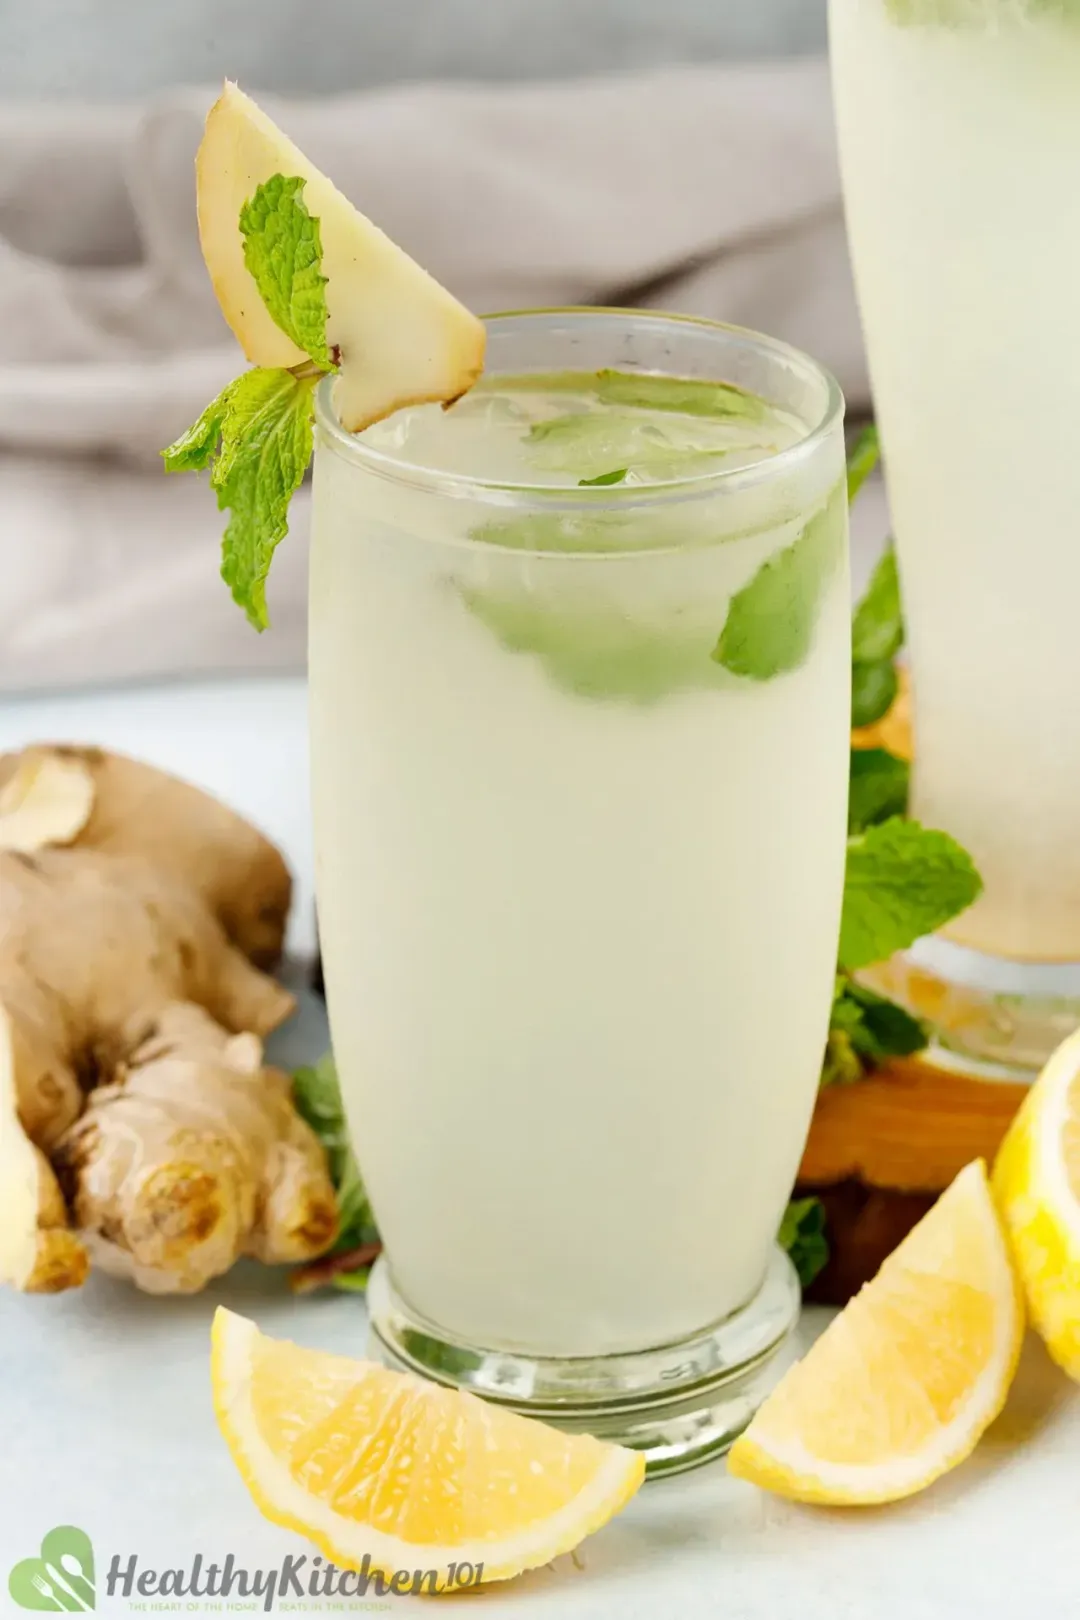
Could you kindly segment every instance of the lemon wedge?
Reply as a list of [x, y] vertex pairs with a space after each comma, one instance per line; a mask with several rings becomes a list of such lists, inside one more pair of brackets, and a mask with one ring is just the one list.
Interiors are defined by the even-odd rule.
[[1026, 1296], [1031, 1318], [1053, 1358], [1072, 1378], [1080, 1380], [1080, 1031], [1061, 1044], [1029, 1092], [1005, 1138], [994, 1166], [993, 1186]]
[[729, 1455], [730, 1472], [797, 1501], [857, 1505], [889, 1502], [920, 1491], [967, 1457], [1003, 1405], [1016, 1368], [1025, 1325], [1022, 1300], [982, 1160], [966, 1167], [933, 1207], [772, 1393]]
[[404, 1571], [436, 1571], [436, 1591], [453, 1584], [463, 1565], [484, 1567], [478, 1581], [505, 1580], [571, 1550], [621, 1510], [645, 1477], [643, 1456], [584, 1435], [566, 1434], [477, 1399], [374, 1364], [315, 1351], [263, 1336], [252, 1321], [219, 1308], [212, 1333], [212, 1380], [216, 1415], [229, 1449], [256, 1504], [266, 1517], [311, 1539], [339, 1568], [376, 1570], [389, 1577]]

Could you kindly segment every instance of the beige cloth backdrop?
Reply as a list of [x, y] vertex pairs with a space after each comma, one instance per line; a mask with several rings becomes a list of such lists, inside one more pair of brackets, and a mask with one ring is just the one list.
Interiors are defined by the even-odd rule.
[[[205, 670], [303, 666], [308, 495], [302, 490], [271, 581], [272, 629], [260, 638], [249, 630], [216, 577], [220, 518], [205, 484], [193, 478], [166, 478], [155, 455], [243, 363], [210, 294], [195, 231], [192, 160], [210, 91], [170, 93], [145, 107], [0, 107], [0, 690]], [[700, 313], [763, 328], [813, 351], [836, 371], [854, 407], [866, 406], [868, 390], [846, 255], [825, 66], [813, 61], [676, 69], [625, 77], [514, 87], [413, 86], [312, 103], [266, 103], [305, 150], [369, 214], [472, 307], [480, 311], [537, 304], [630, 302]]]

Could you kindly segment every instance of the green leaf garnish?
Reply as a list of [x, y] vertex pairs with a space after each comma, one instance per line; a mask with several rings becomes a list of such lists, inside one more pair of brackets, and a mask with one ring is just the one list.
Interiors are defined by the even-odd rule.
[[858, 728], [870, 726], [887, 714], [898, 694], [899, 682], [895, 666], [890, 662], [852, 665], [852, 726]]
[[809, 654], [824, 589], [843, 555], [844, 509], [842, 486], [838, 486], [823, 509], [811, 519], [793, 543], [767, 559], [747, 585], [732, 598], [723, 630], [712, 657], [732, 673], [759, 681], [799, 668]]
[[849, 1034], [842, 1028], [830, 1027], [822, 1067], [819, 1088], [824, 1089], [833, 1085], [851, 1084], [862, 1079], [866, 1072], [864, 1063], [854, 1049]]
[[819, 1198], [808, 1198], [790, 1202], [783, 1218], [777, 1240], [790, 1257], [803, 1287], [808, 1287], [820, 1273], [829, 1259], [825, 1211]]
[[596, 388], [601, 401], [653, 411], [658, 410], [702, 417], [741, 419], [756, 422], [768, 421], [770, 408], [765, 400], [730, 384], [711, 380], [678, 379], [665, 375], [605, 369], [596, 373]]
[[848, 457], [847, 464], [847, 484], [849, 505], [854, 501], [866, 480], [876, 467], [880, 458], [880, 444], [878, 430], [874, 424], [868, 424], [860, 433]]
[[904, 642], [904, 628], [895, 550], [891, 542], [877, 565], [865, 593], [854, 614], [852, 630], [852, 724], [857, 727], [870, 726], [886, 714], [897, 696], [898, 684], [894, 661]]
[[848, 840], [839, 955], [840, 965], [849, 972], [883, 960], [937, 929], [968, 907], [979, 895], [983, 884], [970, 857], [949, 834], [924, 828], [918, 823], [893, 817]]
[[854, 614], [852, 630], [854, 663], [867, 664], [892, 660], [904, 643], [904, 628], [895, 549], [891, 542], [874, 570], [866, 591]]
[[[355, 1248], [376, 1238], [378, 1234], [371, 1208], [352, 1149], [345, 1118], [335, 1064], [331, 1055], [327, 1054], [316, 1065], [298, 1070], [293, 1077], [293, 1096], [297, 1110], [311, 1127], [326, 1152], [330, 1175], [338, 1197], [339, 1235], [330, 1253], [335, 1254]], [[334, 1278], [336, 1286], [348, 1286], [339, 1278]]]
[[289, 338], [320, 367], [329, 371], [334, 364], [326, 337], [327, 315], [325, 288], [327, 279], [321, 272], [322, 251], [319, 222], [309, 213], [303, 198], [304, 179], [277, 174], [259, 186], [240, 212], [239, 227], [244, 240], [244, 263], [256, 282], [261, 298], [274, 321]]
[[204, 410], [195, 423], [171, 445], [161, 452], [167, 472], [205, 470], [218, 451], [229, 407], [230, 397], [237, 385], [235, 381], [228, 385]]
[[852, 749], [850, 758], [849, 833], [860, 833], [872, 824], [906, 814], [911, 770], [908, 763], [884, 749]]
[[320, 378], [336, 364], [326, 339], [327, 311], [318, 221], [308, 213], [302, 194], [305, 181], [277, 174], [260, 186], [241, 210], [239, 224], [244, 240], [244, 260], [274, 321], [312, 360], [311, 368], [254, 368], [232, 381], [204, 411], [193, 426], [162, 452], [167, 472], [211, 469], [211, 484], [217, 495], [219, 509], [231, 513], [223, 539], [221, 574], [256, 630], [267, 627], [265, 583], [275, 548], [288, 531], [288, 503], [303, 479], [312, 453], [313, 392]]
[[236, 602], [245, 609], [250, 622], [261, 631], [268, 623], [264, 586], [275, 547], [287, 532], [289, 501], [303, 479], [312, 453], [313, 392], [318, 377], [302, 377], [282, 368], [253, 368], [228, 385], [188, 432], [162, 453], [168, 472], [212, 465], [211, 484], [217, 494], [219, 509], [231, 512], [223, 539], [222, 574]]
[[364, 1267], [358, 1270], [338, 1273], [331, 1280], [331, 1286], [338, 1290], [346, 1292], [366, 1293], [370, 1275], [370, 1267]]
[[579, 480], [579, 487], [588, 487], [611, 486], [623, 483], [628, 475], [628, 468], [621, 468], [592, 478], [584, 478]]
[[853, 1053], [865, 1064], [878, 1064], [889, 1058], [911, 1056], [927, 1045], [926, 1027], [898, 1005], [841, 975], [838, 980], [831, 1021], [832, 1030], [845, 1036]]

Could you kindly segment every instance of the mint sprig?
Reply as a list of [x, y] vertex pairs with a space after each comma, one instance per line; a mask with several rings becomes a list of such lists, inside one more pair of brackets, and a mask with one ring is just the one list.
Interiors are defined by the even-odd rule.
[[319, 224], [303, 203], [304, 180], [277, 174], [258, 187], [241, 211], [239, 221], [246, 265], [274, 322], [309, 356], [312, 364], [293, 368], [254, 368], [231, 382], [203, 412], [193, 426], [162, 452], [167, 472], [210, 469], [219, 509], [230, 513], [222, 544], [222, 576], [256, 630], [268, 625], [265, 586], [274, 551], [287, 532], [290, 500], [304, 479], [313, 447], [314, 388], [337, 363], [326, 337], [327, 311]]
[[260, 630], [268, 625], [265, 584], [275, 548], [288, 531], [288, 511], [291, 498], [303, 480], [312, 453], [313, 392], [318, 376], [301, 377], [283, 368], [253, 368], [228, 385], [188, 432], [162, 453], [167, 472], [211, 468], [211, 485], [217, 495], [219, 509], [231, 513], [223, 538], [221, 574], [254, 627]]

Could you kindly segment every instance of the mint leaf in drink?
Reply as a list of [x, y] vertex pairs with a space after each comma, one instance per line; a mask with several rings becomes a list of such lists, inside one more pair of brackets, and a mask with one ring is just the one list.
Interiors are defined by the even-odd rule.
[[829, 1249], [826, 1233], [826, 1219], [823, 1205], [818, 1198], [807, 1198], [790, 1202], [783, 1218], [778, 1236], [779, 1245], [785, 1249], [793, 1263], [803, 1288], [808, 1287], [820, 1273], [829, 1259]]
[[942, 926], [972, 904], [983, 886], [970, 856], [946, 833], [923, 828], [919, 823], [895, 818], [868, 828], [848, 842], [839, 952], [840, 967], [850, 972], [885, 959]]
[[596, 373], [596, 388], [601, 401], [653, 411], [658, 410], [692, 416], [718, 418], [739, 418], [747, 421], [764, 423], [769, 420], [770, 408], [765, 400], [728, 383], [694, 379], [679, 379], [664, 375], [606, 369]]
[[536, 658], [554, 684], [579, 697], [643, 705], [653, 703], [676, 692], [714, 688], [728, 681], [711, 657], [712, 632], [707, 624], [694, 624], [677, 615], [652, 621], [630, 619], [614, 605], [601, 603], [574, 608], [556, 593], [549, 599], [537, 594], [461, 587], [462, 597], [470, 611], [492, 632], [507, 651]]
[[591, 478], [584, 478], [579, 480], [579, 487], [590, 487], [611, 486], [620, 484], [626, 480], [628, 472], [628, 468], [622, 468]]
[[851, 750], [850, 766], [848, 830], [850, 834], [860, 833], [872, 824], [906, 814], [911, 770], [908, 763], [882, 748]]
[[240, 212], [239, 227], [244, 240], [244, 262], [255, 281], [264, 304], [277, 325], [318, 365], [328, 371], [335, 365], [326, 339], [327, 307], [325, 293], [326, 278], [321, 272], [322, 250], [318, 220], [309, 213], [303, 198], [304, 180], [277, 174], [258, 187]]
[[715, 661], [734, 674], [760, 681], [797, 669], [809, 655], [824, 589], [843, 555], [843, 487], [838, 486], [825, 506], [808, 523], [792, 544], [767, 559], [747, 585], [732, 598], [723, 630], [713, 654]]
[[[610, 473], [612, 468], [659, 480], [689, 476], [722, 463], [733, 454], [747, 452], [746, 434], [726, 433], [715, 424], [669, 416], [662, 424], [628, 412], [582, 410], [563, 413], [533, 423], [525, 436], [526, 451], [532, 465], [542, 471], [572, 474], [578, 483], [621, 482]], [[768, 445], [754, 445], [754, 454], [768, 454]]]
[[535, 512], [504, 520], [495, 520], [475, 526], [470, 532], [470, 538], [504, 549], [555, 553], [596, 554], [634, 549], [635, 527], [623, 514], [613, 510], [600, 510], [594, 513], [554, 512]]
[[861, 431], [847, 459], [847, 483], [849, 504], [854, 501], [866, 480], [875, 469], [880, 458], [880, 443], [877, 427], [871, 423]]
[[[985, 27], [997, 18], [1017, 16], [1017, 0], [885, 0], [886, 10], [891, 20], [901, 26], [935, 26], [953, 28], [968, 26]], [[1076, 8], [1076, 0], [1034, 0], [1039, 9], [1068, 13]]]
[[254, 368], [229, 384], [190, 430], [162, 453], [168, 471], [212, 465], [211, 485], [217, 494], [219, 509], [231, 512], [223, 540], [222, 576], [230, 586], [234, 600], [245, 609], [250, 622], [261, 631], [268, 623], [264, 586], [274, 549], [287, 532], [288, 503], [303, 479], [312, 453], [313, 392], [318, 377], [302, 377], [282, 368]]

